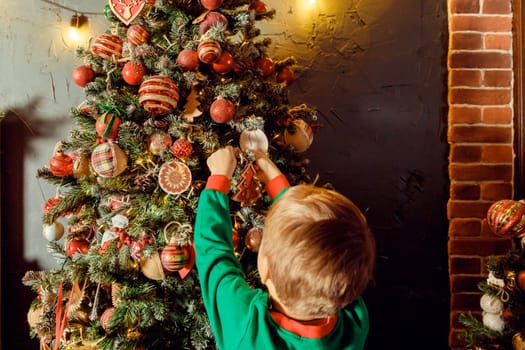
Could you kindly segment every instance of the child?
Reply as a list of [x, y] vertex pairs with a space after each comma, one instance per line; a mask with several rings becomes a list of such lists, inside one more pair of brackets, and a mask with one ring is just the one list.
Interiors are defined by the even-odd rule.
[[363, 215], [353, 203], [337, 192], [309, 185], [299, 185], [290, 188], [286, 179], [273, 162], [263, 155], [258, 155], [256, 161], [259, 171], [258, 178], [265, 183], [267, 192], [275, 200], [266, 217], [262, 240], [258, 255], [258, 271], [269, 292], [250, 288], [244, 279], [240, 264], [233, 251], [231, 222], [228, 195], [231, 177], [236, 167], [236, 159], [232, 147], [226, 147], [218, 150], [209, 157], [207, 163], [211, 173], [206, 186], [200, 196], [195, 226], [196, 265], [198, 269], [204, 302], [218, 347], [223, 350], [320, 349], [340, 350], [345, 349], [363, 349], [369, 327], [368, 312], [360, 294], [364, 292], [372, 276], [375, 258], [375, 242]]

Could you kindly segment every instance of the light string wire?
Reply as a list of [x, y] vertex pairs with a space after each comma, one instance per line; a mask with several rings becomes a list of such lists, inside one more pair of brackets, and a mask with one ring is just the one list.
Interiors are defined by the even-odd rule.
[[102, 15], [105, 13], [100, 12], [96, 12], [82, 11], [63, 5], [50, 0], [41, 0], [41, 1], [66, 10], [71, 11], [75, 13], [78, 13], [86, 15]]

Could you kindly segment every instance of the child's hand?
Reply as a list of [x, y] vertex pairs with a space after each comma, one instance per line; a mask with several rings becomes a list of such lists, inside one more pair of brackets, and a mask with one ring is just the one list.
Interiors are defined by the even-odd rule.
[[230, 180], [232, 176], [237, 164], [234, 148], [230, 146], [215, 151], [207, 160], [207, 164], [212, 176], [213, 175], [224, 175]]
[[273, 162], [268, 158], [264, 152], [258, 152], [254, 155], [256, 156], [256, 160], [255, 160], [258, 170], [256, 175], [259, 180], [266, 184], [271, 180], [281, 174], [281, 172]]

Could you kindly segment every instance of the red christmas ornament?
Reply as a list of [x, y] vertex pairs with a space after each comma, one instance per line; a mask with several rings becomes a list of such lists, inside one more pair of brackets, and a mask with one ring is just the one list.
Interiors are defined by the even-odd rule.
[[87, 253], [89, 249], [89, 242], [85, 239], [73, 239], [67, 243], [67, 253], [72, 259], [75, 254], [87, 254]]
[[214, 71], [220, 74], [226, 74], [230, 72], [234, 67], [234, 61], [233, 57], [229, 52], [225, 51], [223, 51], [221, 55], [217, 60], [212, 63], [212, 67]]
[[279, 84], [284, 82], [287, 86], [291, 85], [294, 81], [295, 77], [295, 75], [293, 71], [290, 67], [286, 66], [284, 67], [278, 71], [276, 76], [276, 80]]
[[145, 110], [155, 115], [166, 115], [172, 112], [177, 106], [179, 98], [179, 91], [175, 82], [171, 79], [164, 76], [156, 75], [144, 80], [140, 86], [139, 91], [139, 102], [141, 103]]
[[219, 98], [214, 101], [210, 107], [210, 115], [213, 120], [217, 123], [226, 123], [232, 120], [235, 115], [236, 111], [235, 105], [230, 100], [223, 98]]
[[212, 27], [217, 25], [222, 24], [227, 27], [228, 23], [228, 22], [225, 16], [220, 13], [211, 11], [207, 14], [203, 20], [199, 25], [199, 31], [201, 35], [202, 35]]
[[100, 323], [101, 327], [105, 330], [107, 330], [109, 320], [114, 313], [115, 312], [115, 308], [113, 307], [106, 309], [102, 314], [100, 318]]
[[179, 52], [176, 62], [183, 70], [188, 71], [197, 71], [200, 63], [199, 57], [197, 51], [188, 49], [185, 49]]
[[124, 66], [122, 70], [122, 76], [125, 82], [131, 85], [138, 85], [141, 83], [142, 79], [146, 73], [146, 69], [142, 63], [134, 61], [128, 61]]
[[240, 238], [239, 233], [237, 229], [233, 228], [232, 231], [232, 241], [234, 250], [237, 250], [240, 242]]
[[148, 136], [149, 146], [149, 150], [152, 154], [156, 155], [160, 155], [163, 151], [171, 146], [172, 142], [170, 135], [168, 133], [161, 131], [152, 134]]
[[150, 37], [150, 34], [143, 26], [135, 24], [130, 26], [127, 31], [127, 37], [128, 41], [137, 46], [143, 44], [147, 43]]
[[184, 159], [190, 157], [193, 152], [193, 148], [191, 143], [188, 139], [184, 138], [181, 138], [174, 141], [170, 149], [171, 153], [180, 159]]
[[222, 49], [219, 43], [215, 41], [211, 40], [205, 40], [198, 45], [197, 51], [199, 59], [206, 64], [210, 64], [216, 61], [221, 57], [222, 53]]
[[263, 14], [267, 12], [268, 12], [267, 5], [262, 1], [257, 0], [250, 4], [249, 9], [255, 11], [256, 13]]
[[106, 140], [112, 142], [116, 141], [118, 138], [118, 128], [121, 123], [121, 119], [114, 113], [108, 112], [110, 113], [105, 113], [98, 118], [95, 124], [95, 128], [97, 133], [101, 138], [102, 142]]
[[114, 57], [117, 59], [121, 57], [122, 51], [123, 40], [119, 37], [115, 35], [107, 34], [103, 34], [96, 39], [92, 46], [92, 51], [94, 55], [101, 57], [108, 60], [112, 59]]
[[59, 141], [55, 146], [52, 157], [49, 163], [49, 168], [53, 175], [59, 177], [63, 177], [68, 176], [73, 174], [73, 162], [72, 158], [64, 153], [63, 144]]
[[188, 246], [181, 246], [175, 243], [171, 242], [161, 251], [160, 257], [162, 265], [164, 269], [171, 272], [180, 270], [187, 265], [190, 259], [190, 252]]
[[215, 10], [219, 8], [222, 5], [223, 1], [224, 0], [200, 0], [200, 1], [203, 6], [204, 7], [209, 10]]
[[43, 209], [43, 214], [45, 215], [49, 213], [63, 198], [64, 197], [51, 197], [45, 201]]
[[272, 59], [265, 57], [263, 57], [256, 62], [256, 68], [260, 70], [263, 77], [267, 77], [275, 73], [275, 65]]
[[487, 211], [487, 222], [490, 228], [495, 235], [509, 238], [518, 236], [525, 233], [525, 202], [512, 200], [501, 200], [492, 204]]
[[253, 252], [257, 253], [259, 250], [262, 238], [262, 229], [258, 227], [252, 227], [247, 233], [245, 239], [245, 244], [248, 249]]
[[89, 83], [94, 81], [96, 76], [95, 73], [92, 68], [89, 67], [84, 65], [82, 65], [75, 68], [72, 73], [72, 79], [78, 86], [83, 87], [84, 87]]

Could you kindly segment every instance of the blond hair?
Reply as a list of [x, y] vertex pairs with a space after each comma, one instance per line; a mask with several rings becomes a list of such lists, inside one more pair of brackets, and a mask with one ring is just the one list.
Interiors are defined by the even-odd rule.
[[310, 185], [298, 185], [291, 188], [274, 203], [267, 214], [261, 247], [259, 254], [264, 254], [268, 260], [268, 271], [279, 300], [293, 315], [303, 315], [310, 318], [319, 318], [332, 315], [353, 301], [364, 292], [372, 278], [375, 259], [375, 242], [364, 216], [357, 206], [344, 196], [334, 191]]

